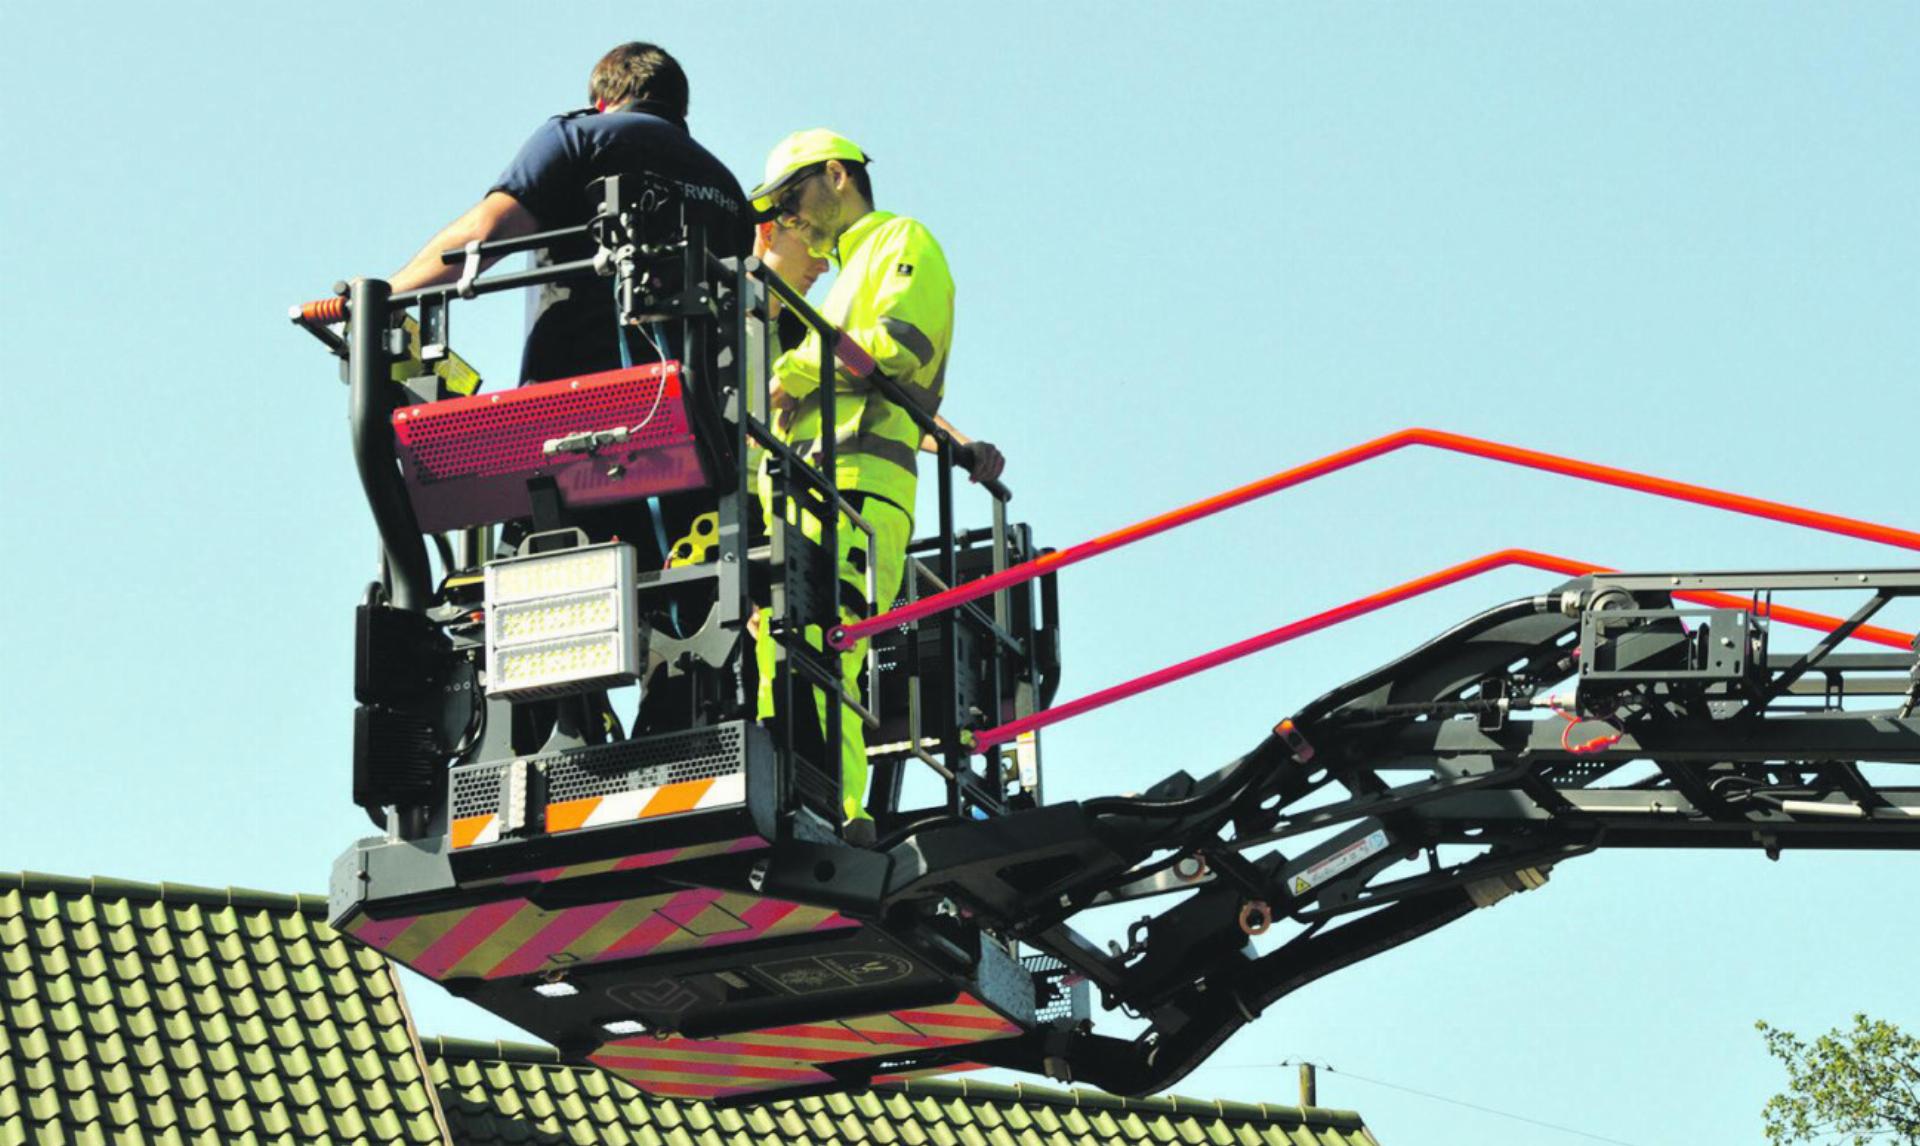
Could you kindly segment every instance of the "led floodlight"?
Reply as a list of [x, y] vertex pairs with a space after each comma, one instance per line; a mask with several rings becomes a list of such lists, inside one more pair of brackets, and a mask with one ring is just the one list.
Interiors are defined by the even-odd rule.
[[499, 560], [485, 568], [486, 631], [489, 697], [529, 699], [580, 692], [628, 683], [638, 678], [642, 655], [634, 609], [636, 555], [631, 546], [617, 542]]

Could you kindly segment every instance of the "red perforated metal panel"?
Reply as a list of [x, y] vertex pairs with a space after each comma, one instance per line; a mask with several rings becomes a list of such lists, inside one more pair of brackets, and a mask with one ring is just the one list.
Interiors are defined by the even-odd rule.
[[[392, 415], [398, 453], [421, 530], [437, 532], [524, 516], [530, 512], [526, 480], [542, 474], [553, 478], [565, 503], [574, 507], [603, 506], [707, 485], [687, 416], [678, 363], [668, 362], [546, 382], [512, 390], [402, 408]], [[630, 440], [590, 455], [545, 456], [544, 443], [575, 434], [605, 431], [618, 427], [628, 429]]]

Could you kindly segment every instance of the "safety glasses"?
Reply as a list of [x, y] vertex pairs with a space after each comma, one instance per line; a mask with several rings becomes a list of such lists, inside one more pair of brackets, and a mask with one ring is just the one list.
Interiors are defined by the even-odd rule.
[[818, 164], [803, 172], [774, 200], [773, 211], [775, 219], [796, 217], [806, 184], [825, 170], [825, 164]]

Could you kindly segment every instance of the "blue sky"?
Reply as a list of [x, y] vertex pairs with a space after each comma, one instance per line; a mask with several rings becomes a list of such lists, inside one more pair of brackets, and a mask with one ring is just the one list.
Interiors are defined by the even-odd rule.
[[[0, 15], [0, 478], [14, 544], [5, 563], [0, 767], [11, 817], [0, 868], [313, 891], [365, 822], [348, 800], [350, 610], [371, 570], [373, 537], [347, 455], [343, 392], [329, 360], [283, 316], [342, 276], [390, 271], [482, 191], [542, 117], [580, 104], [591, 61], [630, 37], [667, 44], [692, 75], [694, 132], [750, 184], [772, 142], [800, 126], [835, 126], [871, 151], [880, 205], [921, 217], [942, 240], [960, 288], [948, 415], [1006, 450], [1018, 515], [1061, 546], [1405, 425], [1437, 426], [1861, 517], [1908, 525], [1920, 204], [1920, 14], [1901, 4], [1461, 4], [939, 6], [580, 5], [545, 23], [520, 5], [7, 7]], [[1760, 1103], [1781, 1081], [1750, 1025], [1757, 1018], [1818, 1031], [1864, 1009], [1920, 1028], [1907, 972], [1920, 929], [1902, 905], [1919, 870], [1906, 855], [1602, 854], [1561, 866], [1549, 885], [1290, 996], [1177, 1089], [1189, 1095], [1291, 1100], [1294, 1057], [1639, 1144], [1756, 1139]], [[1901, 553], [1412, 451], [1067, 573], [1065, 695], [1076, 695], [1488, 550], [1521, 545], [1627, 568], [1894, 565]], [[1470, 583], [1057, 729], [1046, 746], [1052, 796], [1093, 796], [1224, 763], [1295, 706], [1482, 607], [1551, 583], [1514, 571]], [[1386, 1144], [1581, 1141], [1331, 1075], [1321, 1101], [1363, 1110]], [[454, 314], [454, 344], [497, 377], [516, 361], [518, 306], [491, 299]], [[517, 1037], [464, 1004], [414, 991], [429, 1033]]]

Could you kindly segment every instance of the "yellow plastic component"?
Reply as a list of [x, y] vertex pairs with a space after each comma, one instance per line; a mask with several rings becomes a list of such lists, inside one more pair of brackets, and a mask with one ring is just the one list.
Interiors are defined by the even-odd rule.
[[671, 545], [668, 568], [699, 565], [706, 563], [718, 536], [717, 512], [708, 512], [695, 518], [687, 534]]
[[[433, 364], [432, 371], [452, 394], [469, 397], [478, 390], [482, 381], [478, 372], [464, 359], [450, 349], [445, 356]], [[390, 378], [398, 384], [427, 372], [427, 368], [421, 357], [421, 336], [418, 321], [410, 315], [403, 319], [402, 327], [407, 336], [407, 355], [395, 361]]]

